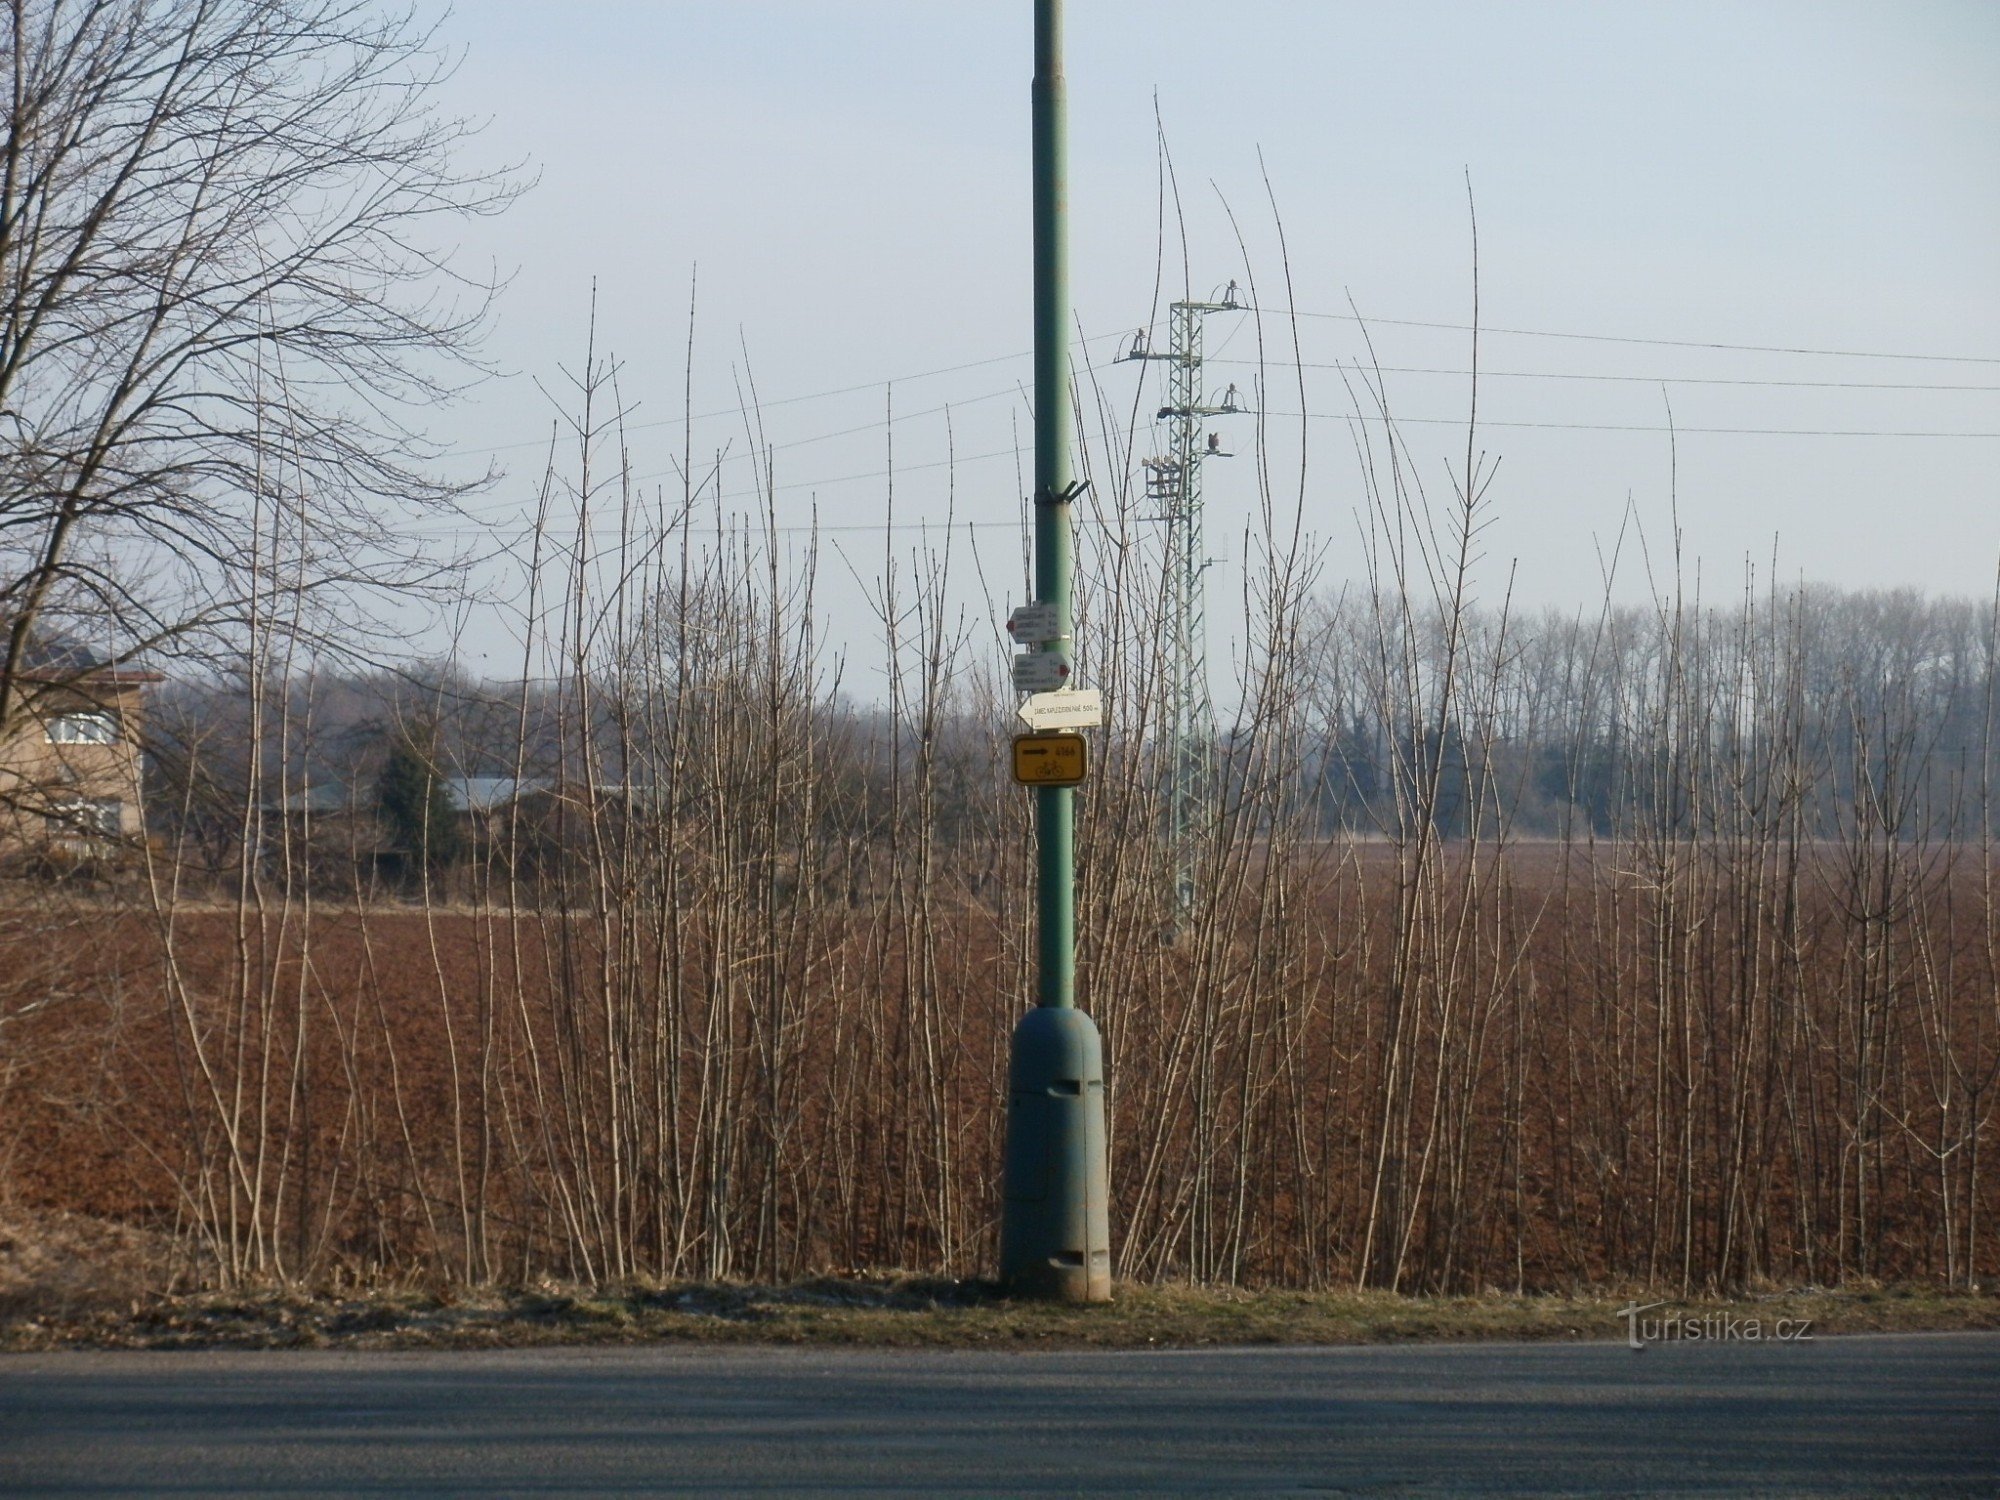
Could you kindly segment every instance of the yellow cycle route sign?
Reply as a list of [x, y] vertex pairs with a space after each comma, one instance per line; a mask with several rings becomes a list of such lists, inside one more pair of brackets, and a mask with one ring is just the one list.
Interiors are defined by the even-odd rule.
[[1013, 777], [1020, 784], [1035, 786], [1064, 786], [1075, 785], [1085, 780], [1087, 772], [1086, 740], [1079, 734], [1054, 732], [1018, 735], [1013, 738]]

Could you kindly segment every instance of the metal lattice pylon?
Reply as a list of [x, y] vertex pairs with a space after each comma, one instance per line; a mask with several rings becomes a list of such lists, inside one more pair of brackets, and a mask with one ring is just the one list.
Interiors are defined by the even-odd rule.
[[1208, 561], [1204, 542], [1201, 475], [1204, 458], [1223, 455], [1201, 427], [1206, 417], [1241, 412], [1233, 385], [1218, 404], [1207, 404], [1202, 372], [1202, 322], [1209, 313], [1245, 310], [1232, 281], [1220, 301], [1176, 301], [1170, 307], [1170, 351], [1151, 352], [1142, 332], [1125, 358], [1168, 362], [1168, 400], [1157, 416], [1169, 425], [1168, 456], [1144, 461], [1147, 493], [1153, 516], [1165, 524], [1168, 655], [1166, 798], [1164, 837], [1171, 875], [1175, 926], [1181, 926], [1196, 902], [1200, 842], [1214, 805], [1216, 780], [1214, 719], [1208, 677], [1204, 579]]

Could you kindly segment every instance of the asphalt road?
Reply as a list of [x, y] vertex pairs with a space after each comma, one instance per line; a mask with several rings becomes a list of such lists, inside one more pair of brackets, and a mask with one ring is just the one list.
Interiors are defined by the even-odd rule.
[[264, 1353], [84, 1354], [0, 1357], [0, 1494], [777, 1493], [1058, 1494], [1621, 1493], [2000, 1494], [2000, 1334], [1836, 1338], [1788, 1345], [1506, 1345], [1058, 1354], [836, 1352], [668, 1347], [461, 1354]]

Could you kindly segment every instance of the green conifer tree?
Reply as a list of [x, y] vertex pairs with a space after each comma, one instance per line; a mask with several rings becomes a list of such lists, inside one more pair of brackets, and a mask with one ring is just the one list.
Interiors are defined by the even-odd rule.
[[377, 804], [407, 874], [426, 868], [435, 873], [449, 867], [460, 853], [461, 833], [443, 778], [436, 767], [433, 735], [407, 729], [398, 732], [392, 742], [377, 785]]

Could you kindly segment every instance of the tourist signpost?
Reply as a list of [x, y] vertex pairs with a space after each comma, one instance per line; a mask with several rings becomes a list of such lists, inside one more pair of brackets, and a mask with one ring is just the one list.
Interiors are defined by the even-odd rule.
[[[1097, 1028], [1075, 1005], [1074, 781], [1049, 779], [1034, 784], [1037, 861], [1037, 1004], [1021, 1018], [1012, 1037], [1001, 1231], [1001, 1278], [1016, 1294], [1099, 1302], [1111, 1296], [1103, 1055]], [[1060, 0], [1036, 0], [1032, 97], [1035, 414], [1035, 600], [1009, 620], [1016, 641], [1031, 648], [1015, 658], [1014, 684], [1040, 701], [1073, 683], [1071, 640], [1072, 507], [1082, 487], [1074, 478], [1070, 445], [1073, 412], [1067, 350], [1070, 316], [1067, 282], [1066, 107], [1062, 61]], [[1076, 780], [1087, 770], [1079, 736], [1059, 735], [1076, 741]], [[1060, 758], [1052, 751], [1036, 762], [1054, 765]]]

